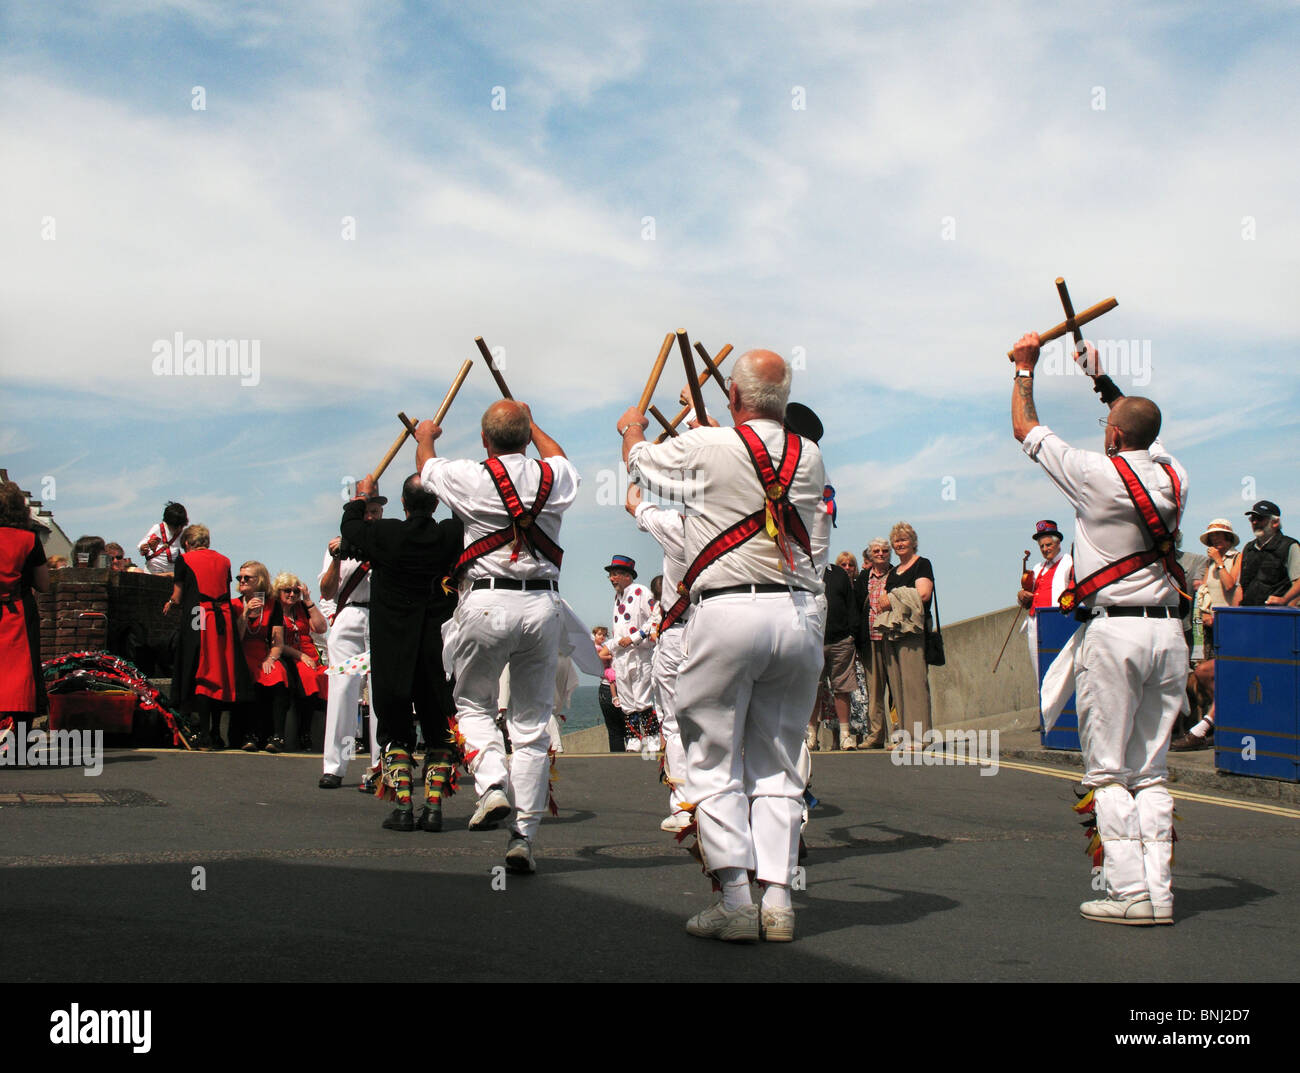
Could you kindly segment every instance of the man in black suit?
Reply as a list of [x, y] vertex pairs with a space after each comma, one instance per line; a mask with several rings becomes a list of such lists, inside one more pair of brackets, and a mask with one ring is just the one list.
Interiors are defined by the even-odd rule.
[[340, 531], [343, 541], [354, 546], [372, 565], [371, 614], [370, 618], [372, 703], [377, 719], [379, 741], [384, 750], [384, 773], [379, 796], [395, 800], [396, 807], [382, 825], [389, 830], [412, 831], [417, 827], [411, 798], [412, 756], [416, 742], [412, 708], [419, 719], [425, 742], [425, 804], [417, 825], [424, 831], [442, 830], [441, 800], [451, 775], [454, 743], [448, 720], [455, 712], [451, 686], [443, 672], [441, 627], [455, 610], [457, 596], [443, 586], [463, 548], [463, 526], [457, 519], [433, 520], [439, 498], [424, 489], [417, 474], [404, 481], [401, 497], [406, 519], [364, 520], [365, 502], [375, 490], [369, 477], [357, 482], [357, 496], [345, 505]]

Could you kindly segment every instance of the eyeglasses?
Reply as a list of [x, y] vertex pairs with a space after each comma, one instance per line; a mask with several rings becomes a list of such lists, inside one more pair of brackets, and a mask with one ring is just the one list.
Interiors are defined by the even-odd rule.
[[1098, 419], [1098, 423], [1100, 427], [1104, 428], [1111, 427], [1118, 427], [1120, 426], [1113, 425], [1108, 419], [1103, 417]]
[[295, 590], [281, 590], [279, 593], [280, 597], [297, 598], [300, 594]]
[[256, 576], [252, 575], [241, 574], [236, 576], [236, 581], [243, 583], [253, 582], [257, 580]]

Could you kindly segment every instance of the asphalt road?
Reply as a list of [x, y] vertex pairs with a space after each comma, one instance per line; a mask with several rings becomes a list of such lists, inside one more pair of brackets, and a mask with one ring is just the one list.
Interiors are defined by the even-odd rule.
[[[399, 956], [410, 979], [642, 981], [1280, 981], [1297, 979], [1294, 922], [1300, 918], [1300, 811], [1291, 806], [1180, 796], [1174, 928], [1129, 928], [1088, 923], [1077, 915], [1077, 903], [1092, 896], [1081, 832], [1071, 812], [1073, 776], [1056, 768], [1006, 764], [992, 777], [973, 767], [899, 767], [885, 753], [818, 755], [813, 787], [821, 802], [809, 826], [806, 890], [796, 892], [797, 942], [742, 948], [689, 937], [683, 922], [711, 901], [707, 880], [671, 836], [657, 830], [667, 802], [653, 766], [634, 757], [562, 757], [556, 789], [562, 812], [541, 827], [537, 876], [499, 878], [506, 833], [466, 831], [473, 795], [465, 789], [448, 804], [446, 832], [398, 834], [380, 828], [387, 806], [347, 789], [319, 791], [320, 757], [110, 751], [98, 778], [70, 770], [0, 768], [0, 902], [7, 910], [0, 975], [5, 981], [364, 981], [383, 977], [384, 960]], [[6, 794], [93, 794], [105, 803], [4, 803]]]

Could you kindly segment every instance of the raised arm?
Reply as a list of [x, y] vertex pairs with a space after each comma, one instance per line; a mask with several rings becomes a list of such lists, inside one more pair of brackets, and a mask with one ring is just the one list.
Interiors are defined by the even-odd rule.
[[1013, 434], [1018, 442], [1023, 442], [1031, 430], [1040, 424], [1033, 399], [1033, 375], [1040, 352], [1039, 335], [1031, 331], [1020, 338], [1013, 349], [1013, 360], [1016, 371], [1013, 387], [1011, 409]]

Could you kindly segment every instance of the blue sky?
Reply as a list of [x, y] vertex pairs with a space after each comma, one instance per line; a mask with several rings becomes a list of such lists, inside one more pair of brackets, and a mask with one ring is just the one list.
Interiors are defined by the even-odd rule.
[[[1113, 293], [1121, 302], [1088, 335], [1151, 359], [1120, 386], [1155, 398], [1166, 412], [1166, 442], [1192, 473], [1189, 533], [1264, 496], [1299, 517], [1296, 315], [1298, 39], [1295, 4], [1098, 4], [1059, 10], [1031, 3], [362, 4], [122, 2], [0, 4], [0, 374], [3, 384], [0, 465], [46, 500], [64, 529], [134, 544], [172, 498], [211, 528], [216, 548], [312, 579], [337, 518], [344, 480], [373, 468], [398, 430], [396, 410], [429, 417], [478, 333], [503, 350], [507, 380], [584, 473], [584, 494], [564, 527], [566, 596], [585, 619], [604, 618], [610, 598], [602, 566], [622, 551], [656, 574], [655, 548], [607, 494], [618, 464], [615, 418], [638, 394], [664, 333], [682, 326], [708, 348], [766, 346], [797, 360], [793, 395], [823, 415], [826, 458], [841, 510], [832, 548], [858, 551], [900, 518], [912, 522], [935, 565], [945, 622], [1009, 604], [1034, 520], [1070, 512], [1010, 437], [1008, 347], [1021, 333], [1062, 319], [1052, 280], [1063, 274], [1079, 309]], [[154, 343], [184, 337], [258, 341], [260, 382], [153, 374]], [[1039, 376], [1041, 418], [1073, 442], [1099, 448], [1099, 405], [1080, 377]], [[478, 456], [477, 420], [495, 390], [478, 361], [447, 423], [444, 453]], [[673, 363], [655, 400], [668, 410], [682, 379]], [[409, 447], [383, 484], [391, 495], [414, 454]]]

